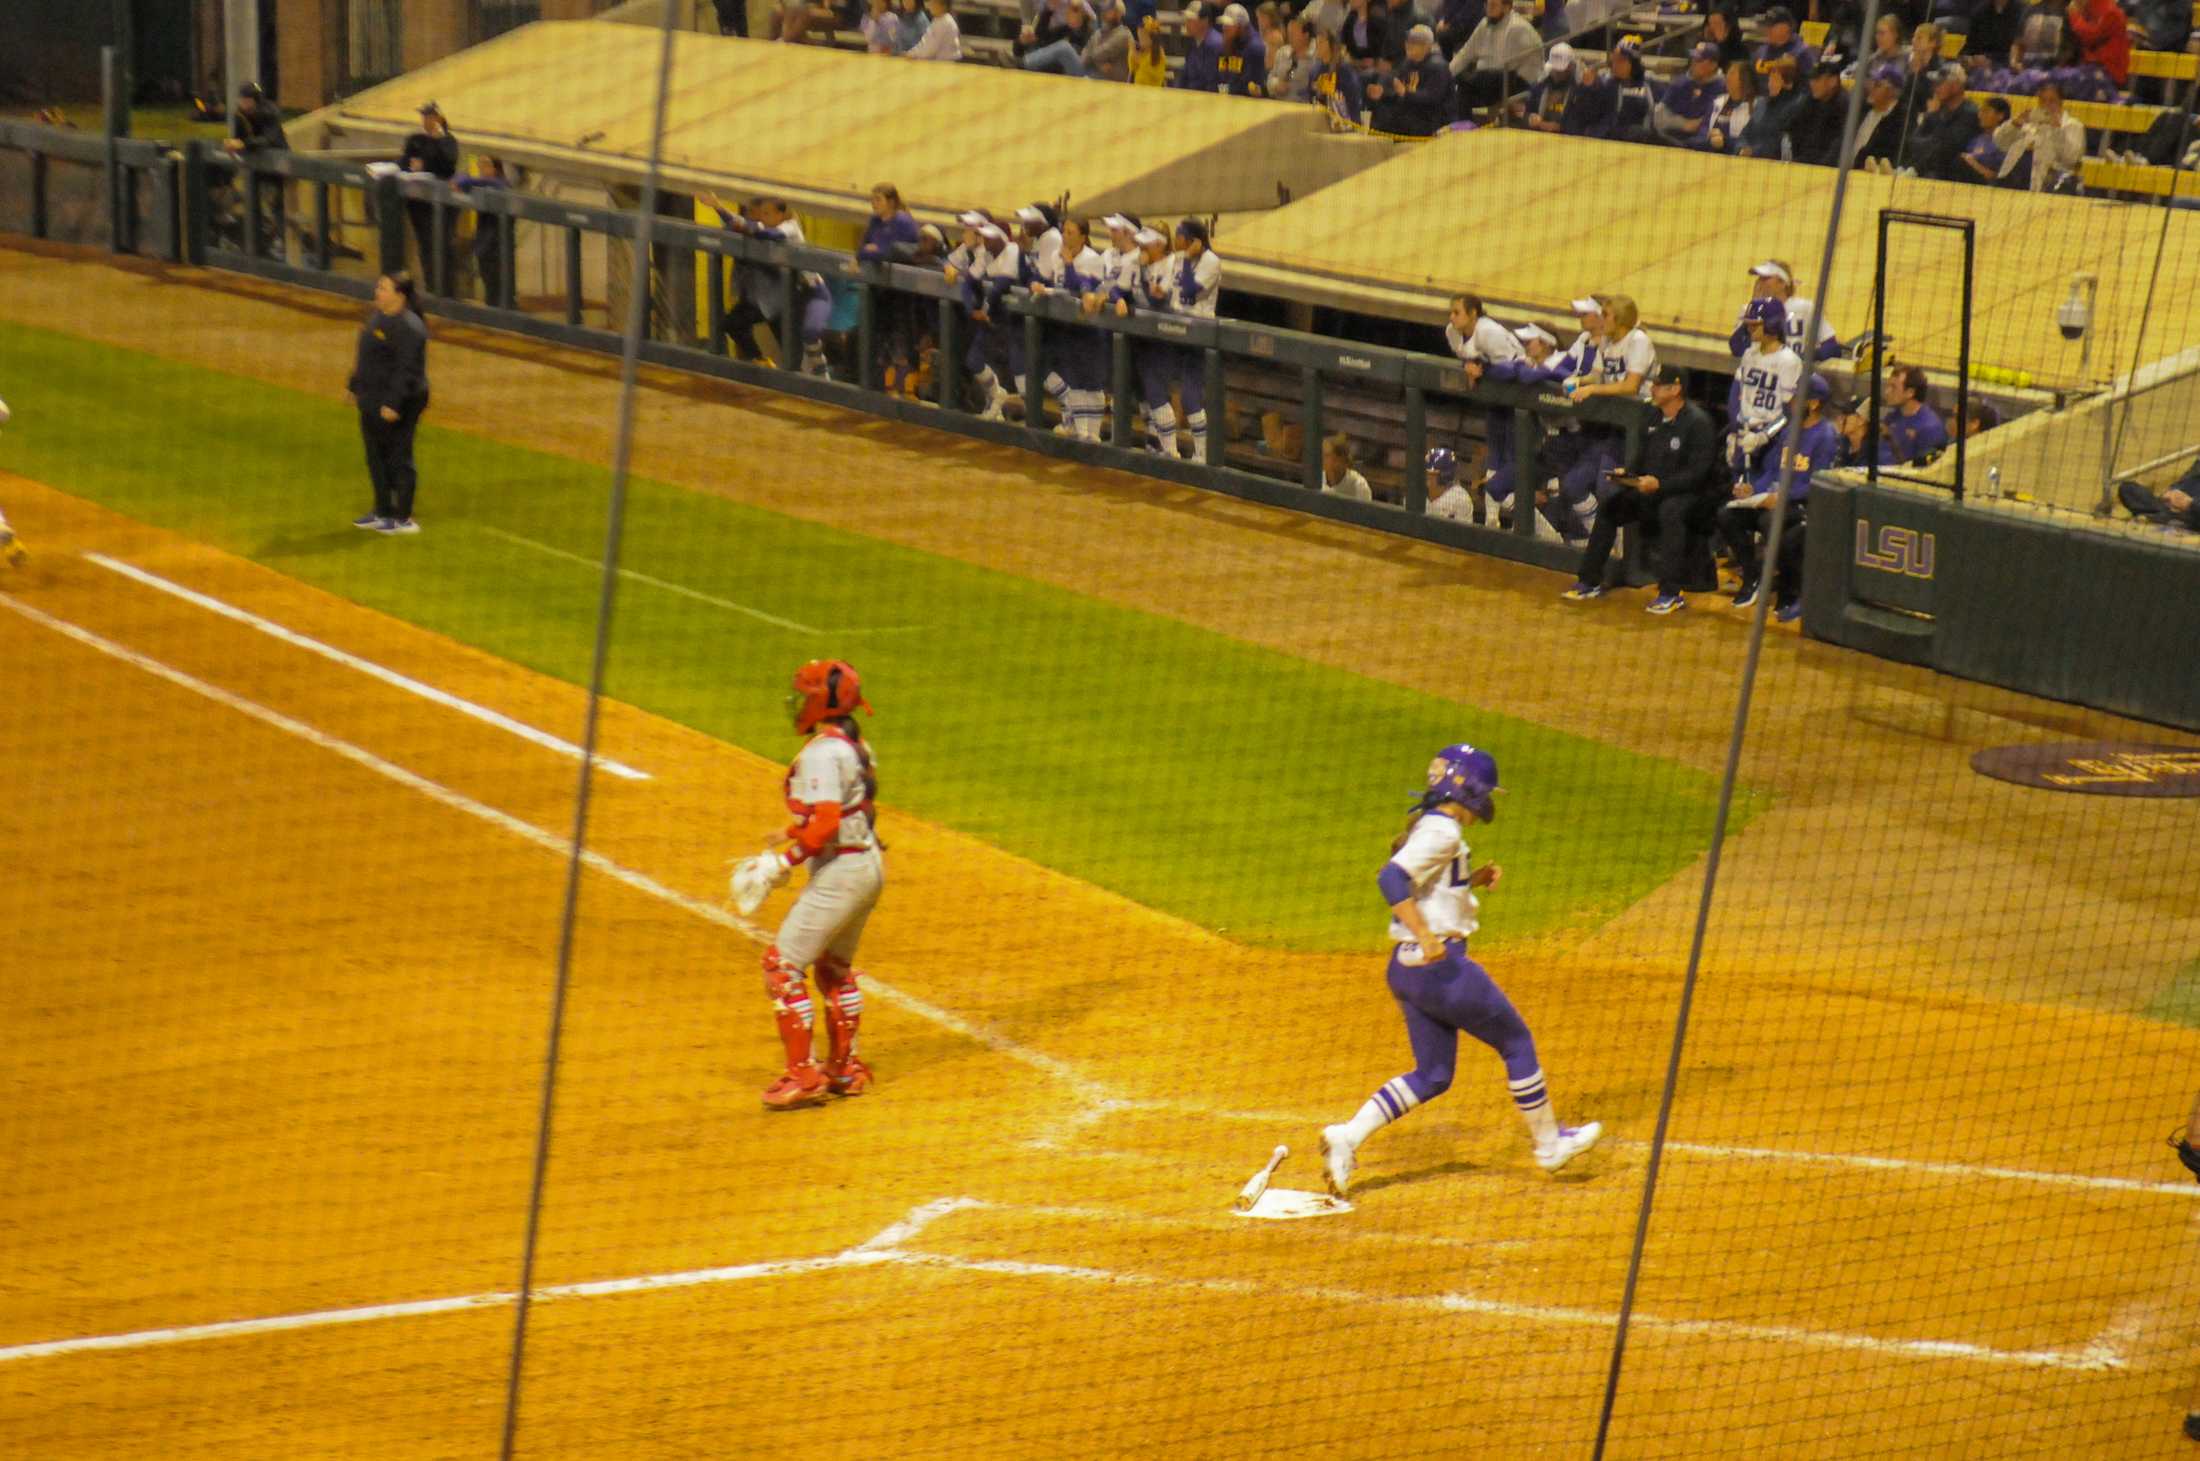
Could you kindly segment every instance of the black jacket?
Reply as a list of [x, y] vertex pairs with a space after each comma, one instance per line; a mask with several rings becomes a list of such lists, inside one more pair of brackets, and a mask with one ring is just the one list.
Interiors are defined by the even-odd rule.
[[1845, 94], [1837, 91], [1833, 97], [1824, 100], [1806, 93], [1789, 120], [1787, 135], [1793, 161], [1831, 167], [1837, 165], [1846, 109]]
[[1946, 111], [1921, 111], [1913, 124], [1905, 161], [1921, 178], [1955, 180], [1957, 158], [1982, 129], [1976, 107], [1966, 99]]
[[1645, 427], [1635, 475], [1655, 476], [1658, 480], [1657, 499], [1701, 494], [1719, 487], [1717, 431], [1710, 416], [1700, 406], [1688, 401], [1670, 423], [1654, 404], [1644, 404]]
[[270, 101], [256, 100], [250, 115], [240, 107], [231, 115], [231, 135], [243, 143], [243, 150], [248, 152], [269, 151], [289, 151], [289, 146], [277, 107]]
[[427, 332], [422, 318], [407, 308], [392, 317], [374, 308], [361, 328], [355, 362], [347, 387], [356, 397], [361, 413], [373, 414], [385, 407], [420, 410], [426, 407], [429, 392], [426, 368]]
[[413, 161], [419, 158], [421, 171], [448, 182], [457, 172], [460, 153], [456, 138], [447, 130], [439, 137], [432, 137], [423, 131], [408, 135], [401, 152], [400, 165], [408, 172], [413, 171]]

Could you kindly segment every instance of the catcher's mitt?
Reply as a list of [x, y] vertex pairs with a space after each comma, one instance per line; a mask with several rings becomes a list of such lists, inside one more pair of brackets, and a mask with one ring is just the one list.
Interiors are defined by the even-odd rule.
[[767, 850], [736, 862], [729, 879], [729, 895], [740, 913], [746, 915], [753, 913], [763, 902], [770, 892], [785, 881], [789, 871], [787, 863], [777, 852]]

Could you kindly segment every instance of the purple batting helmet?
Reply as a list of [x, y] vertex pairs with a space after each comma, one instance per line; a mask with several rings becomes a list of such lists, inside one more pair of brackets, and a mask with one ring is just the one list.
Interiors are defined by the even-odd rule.
[[1753, 299], [1745, 310], [1744, 320], [1761, 323], [1766, 331], [1776, 339], [1784, 338], [1788, 319], [1786, 305], [1780, 300], [1769, 296]]
[[1451, 448], [1435, 447], [1428, 450], [1425, 457], [1425, 468], [1430, 479], [1441, 487], [1448, 488], [1457, 483], [1457, 463], [1455, 454]]
[[1464, 805], [1484, 822], [1494, 818], [1494, 794], [1499, 788], [1497, 765], [1490, 754], [1463, 743], [1444, 747], [1430, 763], [1427, 774], [1427, 789], [1419, 800], [1419, 807], [1429, 810], [1448, 801]]

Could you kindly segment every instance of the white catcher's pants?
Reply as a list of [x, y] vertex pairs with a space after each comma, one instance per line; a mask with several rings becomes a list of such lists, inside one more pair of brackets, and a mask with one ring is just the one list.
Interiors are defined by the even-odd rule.
[[776, 946], [785, 962], [798, 967], [807, 967], [828, 951], [844, 962], [853, 962], [865, 925], [884, 888], [883, 855], [876, 849], [838, 853], [813, 864], [808, 881], [788, 912], [776, 936]]

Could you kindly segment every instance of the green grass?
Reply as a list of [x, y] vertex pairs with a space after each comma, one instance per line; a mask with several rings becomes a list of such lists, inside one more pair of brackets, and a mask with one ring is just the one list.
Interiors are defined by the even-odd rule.
[[[632, 482], [625, 566], [829, 632], [791, 630], [630, 580], [621, 585], [608, 690], [617, 697], [773, 758], [795, 747], [779, 704], [792, 666], [813, 655], [854, 659], [880, 712], [872, 723], [889, 803], [1252, 944], [1301, 949], [1363, 949], [1380, 940], [1383, 911], [1373, 878], [1432, 751], [1462, 738], [1494, 750], [1508, 786], [1499, 821], [1474, 840], [1509, 871], [1491, 932], [1499, 941], [1594, 923], [1640, 897], [1695, 858], [1708, 838], [1716, 786], [1707, 774], [1474, 707], [1293, 658], [1151, 614], [661, 483]], [[344, 525], [366, 504], [355, 418], [345, 406], [52, 333], [0, 324], [16, 418], [0, 457], [9, 468], [571, 682], [586, 682], [597, 586], [594, 570], [497, 537], [500, 529], [586, 556], [601, 552], [607, 470], [430, 425], [420, 433], [422, 536], [388, 541]], [[1402, 602], [1397, 632], [1426, 637], [1434, 654], [1459, 653]], [[971, 908], [971, 917], [1041, 920], [1043, 908]], [[1322, 605], [1276, 603], [1277, 616], [1319, 620]], [[466, 407], [446, 401], [427, 419], [460, 426]], [[757, 829], [726, 826], [727, 847], [744, 846]], [[758, 470], [726, 442], [727, 470]]]
[[2200, 958], [2183, 967], [2156, 995], [2142, 1012], [2144, 1017], [2200, 1029]]

